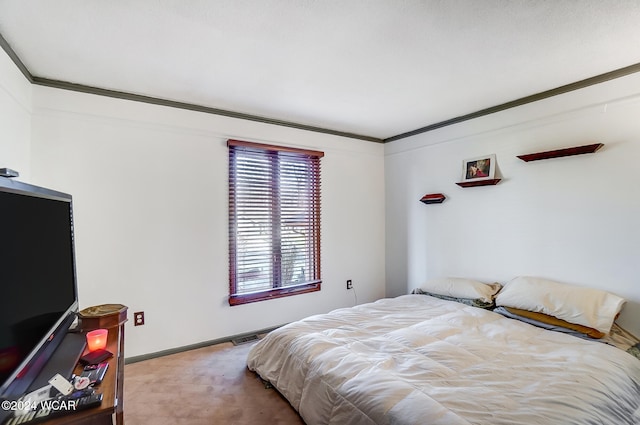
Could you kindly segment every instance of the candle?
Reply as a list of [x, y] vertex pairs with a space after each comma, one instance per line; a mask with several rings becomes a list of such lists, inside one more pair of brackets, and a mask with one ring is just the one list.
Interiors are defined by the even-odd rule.
[[88, 332], [86, 335], [87, 342], [90, 353], [91, 352], [102, 349], [105, 349], [107, 341], [108, 331], [107, 329], [99, 329]]

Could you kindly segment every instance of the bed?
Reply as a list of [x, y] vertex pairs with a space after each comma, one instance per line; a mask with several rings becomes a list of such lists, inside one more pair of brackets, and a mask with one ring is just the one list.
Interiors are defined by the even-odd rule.
[[477, 306], [423, 292], [391, 298], [310, 317], [284, 326], [269, 333], [251, 349], [247, 362], [248, 368], [273, 385], [299, 413], [307, 425], [324, 424], [607, 424], [640, 424], [640, 360], [626, 351], [635, 340], [614, 324], [602, 339], [580, 338], [529, 324]]

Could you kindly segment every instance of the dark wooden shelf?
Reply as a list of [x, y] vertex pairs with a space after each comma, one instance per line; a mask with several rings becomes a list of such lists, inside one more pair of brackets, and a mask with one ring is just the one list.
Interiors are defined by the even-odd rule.
[[456, 184], [464, 188], [469, 187], [483, 186], [490, 185], [496, 185], [499, 181], [500, 183], [501, 179], [487, 179], [485, 180], [473, 180], [461, 182], [457, 182]]
[[600, 149], [604, 145], [601, 143], [596, 143], [598, 144], [593, 144], [575, 147], [542, 152], [535, 153], [523, 155], [518, 155], [517, 157], [526, 162], [554, 158], [577, 155], [591, 153], [593, 153]]
[[427, 194], [423, 196], [420, 200], [422, 202], [426, 204], [438, 204], [443, 202], [446, 198], [443, 194], [439, 193], [435, 193], [433, 194]]

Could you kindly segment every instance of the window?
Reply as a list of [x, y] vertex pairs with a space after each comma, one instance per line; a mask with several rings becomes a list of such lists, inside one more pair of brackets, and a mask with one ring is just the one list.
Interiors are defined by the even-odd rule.
[[229, 305], [235, 305], [320, 290], [320, 162], [323, 152], [281, 147], [228, 139], [229, 155], [229, 216], [230, 290]]

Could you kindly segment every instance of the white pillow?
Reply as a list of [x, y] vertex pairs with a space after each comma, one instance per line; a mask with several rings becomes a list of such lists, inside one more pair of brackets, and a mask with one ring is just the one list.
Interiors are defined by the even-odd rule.
[[458, 298], [475, 299], [479, 299], [489, 303], [493, 302], [494, 297], [501, 287], [498, 283], [487, 284], [474, 280], [462, 278], [447, 277], [445, 278], [439, 278], [430, 280], [419, 288], [423, 291], [446, 296]]
[[496, 306], [512, 307], [535, 312], [540, 312], [572, 323], [590, 327], [605, 333], [609, 333], [615, 319], [626, 301], [620, 297], [602, 290], [566, 284], [545, 279], [532, 277], [517, 277], [505, 285], [496, 298]]

